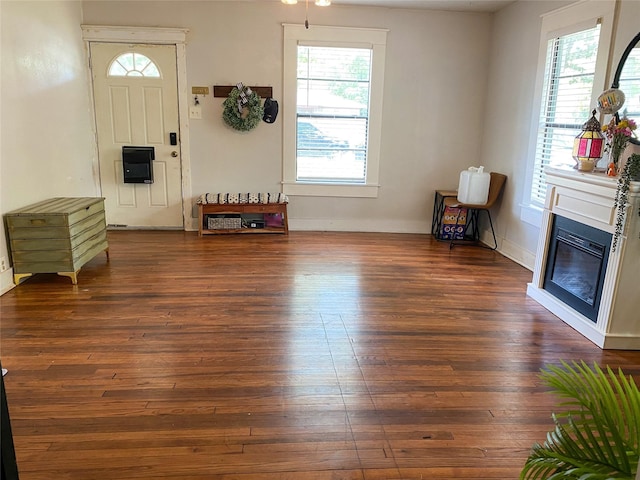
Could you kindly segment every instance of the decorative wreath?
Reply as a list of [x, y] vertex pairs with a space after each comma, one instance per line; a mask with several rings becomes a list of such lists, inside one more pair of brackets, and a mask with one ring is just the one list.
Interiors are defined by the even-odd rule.
[[259, 95], [251, 90], [249, 87], [245, 87], [240, 83], [234, 87], [223, 104], [224, 108], [223, 115], [223, 119], [227, 125], [238, 131], [249, 131], [255, 128], [262, 119], [264, 114], [264, 110]]

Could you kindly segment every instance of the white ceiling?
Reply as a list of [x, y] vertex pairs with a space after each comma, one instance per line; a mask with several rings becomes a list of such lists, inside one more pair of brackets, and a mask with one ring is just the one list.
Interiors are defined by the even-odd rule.
[[[508, 5], [514, 3], [519, 0], [331, 0], [333, 5], [368, 6], [391, 8], [443, 10], [466, 12], [495, 12]], [[280, 0], [232, 0], [236, 1], [280, 2]], [[298, 0], [299, 4], [304, 4], [306, 0]], [[308, 0], [309, 4], [313, 5], [314, 0]], [[210, 0], [213, 1], [230, 1], [228, 0]], [[188, 1], [186, 0], [174, 0], [177, 1]]]
[[334, 5], [350, 5], [373, 6], [397, 8], [431, 9], [457, 11], [480, 12], [494, 12], [516, 1], [517, 0], [331, 0]]

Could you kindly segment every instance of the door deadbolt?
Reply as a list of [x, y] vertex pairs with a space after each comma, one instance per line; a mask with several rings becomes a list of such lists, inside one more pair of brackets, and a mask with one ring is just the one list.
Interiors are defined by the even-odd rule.
[[171, 154], [172, 157], [176, 157], [178, 156], [178, 152], [176, 151], [172, 151]]

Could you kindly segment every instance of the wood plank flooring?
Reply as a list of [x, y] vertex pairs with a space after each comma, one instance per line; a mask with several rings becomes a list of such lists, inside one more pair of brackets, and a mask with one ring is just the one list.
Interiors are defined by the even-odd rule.
[[294, 232], [287, 236], [245, 235], [198, 238], [194, 232], [109, 232], [110, 260], [102, 253], [81, 269], [76, 287], [67, 278], [39, 274], [1, 297], [1, 351], [17, 457], [21, 480], [161, 479], [166, 480], [351, 480], [516, 479], [532, 444], [544, 440], [556, 402], [537, 378], [540, 367], [564, 359], [612, 365], [640, 379], [640, 352], [602, 351], [524, 294], [532, 273], [493, 251], [469, 247], [450, 248], [426, 235]]

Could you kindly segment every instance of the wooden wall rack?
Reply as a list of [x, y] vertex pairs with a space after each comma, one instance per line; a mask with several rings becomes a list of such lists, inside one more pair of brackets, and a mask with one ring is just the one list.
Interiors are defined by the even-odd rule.
[[[214, 97], [219, 98], [228, 97], [233, 88], [235, 88], [235, 85], [229, 86], [213, 85]], [[258, 94], [262, 98], [273, 98], [271, 85], [267, 87], [263, 86], [249, 86], [249, 88]]]

